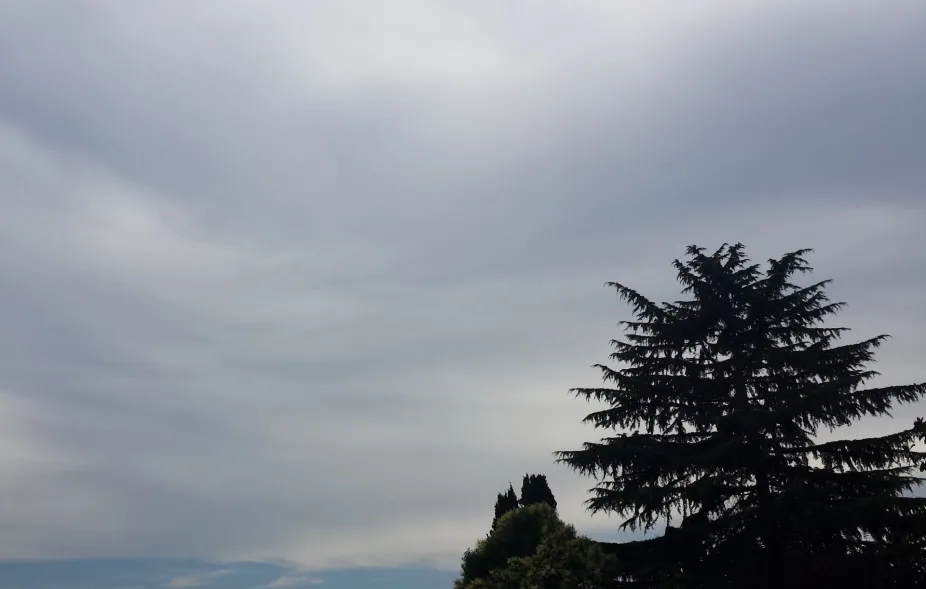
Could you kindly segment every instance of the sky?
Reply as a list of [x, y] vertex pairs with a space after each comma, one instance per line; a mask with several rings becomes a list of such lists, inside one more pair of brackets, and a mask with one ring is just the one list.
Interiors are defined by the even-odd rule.
[[[553, 463], [552, 453], [602, 436], [579, 421], [591, 409], [567, 390], [599, 382], [591, 364], [604, 361], [628, 309], [602, 284], [619, 280], [660, 301], [679, 295], [671, 262], [693, 243], [711, 249], [741, 240], [754, 261], [811, 246], [815, 278], [834, 278], [830, 297], [850, 303], [839, 319], [855, 339], [886, 333], [894, 336], [878, 353], [881, 382], [922, 382], [926, 316], [926, 4], [919, 0], [617, 2], [606, 0], [370, 0], [149, 2], [0, 0], [0, 560], [0, 581], [26, 589], [51, 565], [96, 571], [94, 587], [362, 587], [383, 569], [401, 577], [374, 586], [449, 586], [462, 552], [489, 529], [495, 495], [527, 472], [546, 473], [564, 518], [592, 537], [616, 538], [619, 519], [588, 515], [582, 504], [594, 482]], [[863, 422], [852, 436], [906, 429], [926, 406], [905, 406], [889, 420]], [[115, 581], [128, 567], [138, 575], [160, 561], [158, 579]]]

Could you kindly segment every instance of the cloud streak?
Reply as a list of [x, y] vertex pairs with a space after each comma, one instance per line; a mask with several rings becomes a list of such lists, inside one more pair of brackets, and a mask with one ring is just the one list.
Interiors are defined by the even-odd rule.
[[286, 575], [275, 580], [264, 586], [267, 589], [274, 589], [300, 587], [306, 587], [320, 585], [325, 582], [321, 579], [316, 577], [293, 575]]
[[207, 586], [212, 584], [219, 579], [232, 573], [232, 570], [224, 570], [212, 571], [200, 574], [187, 575], [174, 578], [165, 585], [170, 589], [186, 589]]

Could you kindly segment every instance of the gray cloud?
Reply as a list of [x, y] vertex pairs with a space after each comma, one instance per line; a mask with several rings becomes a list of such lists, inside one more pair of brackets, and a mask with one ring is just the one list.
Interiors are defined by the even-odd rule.
[[[597, 378], [587, 365], [602, 360], [625, 310], [600, 284], [617, 278], [662, 299], [677, 294], [668, 262], [691, 243], [746, 242], [755, 260], [810, 245], [819, 274], [836, 278], [832, 294], [851, 303], [842, 321], [864, 335], [892, 333], [878, 366], [890, 380], [922, 380], [922, 315], [926, 112], [926, 10], [918, 2], [860, 3], [710, 3], [696, 11], [671, 11], [638, 3], [577, 2], [568, 9], [544, 4], [404, 1], [402, 9], [357, 2], [275, 4], [273, 9], [229, 2], [125, 7], [103, 2], [0, 4], [0, 321], [1, 551], [11, 557], [140, 556], [289, 559], [310, 565], [436, 562], [453, 566], [460, 551], [484, 532], [495, 492], [527, 471], [548, 472], [566, 517], [587, 531], [613, 531], [616, 521], [585, 516], [580, 504], [590, 483], [551, 464], [550, 453], [596, 436], [578, 423], [587, 408], [564, 393]], [[896, 412], [901, 420], [923, 411], [919, 406]]]

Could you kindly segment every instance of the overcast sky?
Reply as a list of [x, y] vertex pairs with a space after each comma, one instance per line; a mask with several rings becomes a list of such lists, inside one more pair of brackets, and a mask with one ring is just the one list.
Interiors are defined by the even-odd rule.
[[[598, 382], [591, 364], [604, 360], [628, 310], [602, 283], [618, 279], [661, 301], [678, 294], [670, 262], [689, 245], [743, 241], [754, 261], [811, 246], [818, 278], [835, 278], [830, 294], [851, 304], [840, 320], [857, 338], [889, 332], [878, 366], [887, 381], [923, 381], [926, 309], [926, 2], [912, 1], [647, 2], [506, 0], [276, 1], [215, 0], [158, 2], [0, 0], [0, 555], [6, 558], [151, 557], [288, 560], [310, 567], [429, 563], [456, 568], [461, 552], [487, 531], [496, 493], [528, 471], [547, 473], [565, 519], [594, 535], [613, 531], [619, 520], [585, 515], [581, 504], [593, 482], [552, 463], [551, 453], [601, 436], [579, 422], [590, 407], [566, 394], [569, 388]], [[864, 424], [864, 432], [906, 428], [926, 407], [905, 407], [890, 421]]]

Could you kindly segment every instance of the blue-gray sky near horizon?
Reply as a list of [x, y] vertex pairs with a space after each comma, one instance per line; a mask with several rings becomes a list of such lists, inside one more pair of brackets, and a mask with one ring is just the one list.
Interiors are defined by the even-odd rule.
[[[592, 535], [612, 532], [618, 520], [585, 515], [581, 503], [591, 482], [552, 464], [551, 453], [599, 436], [579, 423], [589, 407], [565, 394], [569, 388], [598, 382], [590, 364], [604, 360], [627, 309], [601, 284], [617, 279], [662, 300], [677, 295], [670, 261], [690, 245], [743, 241], [756, 261], [806, 246], [820, 277], [833, 277], [832, 296], [851, 303], [840, 319], [856, 338], [890, 332], [878, 365], [886, 381], [922, 381], [926, 311], [926, 4], [920, 1], [560, 2], [478, 0], [125, 2], [0, 0], [0, 558], [138, 557], [288, 561], [306, 568], [425, 564], [456, 569], [460, 552], [486, 531], [496, 493], [526, 472], [547, 472], [565, 518]], [[865, 422], [857, 433], [907, 427], [926, 407], [902, 407], [893, 421]]]

